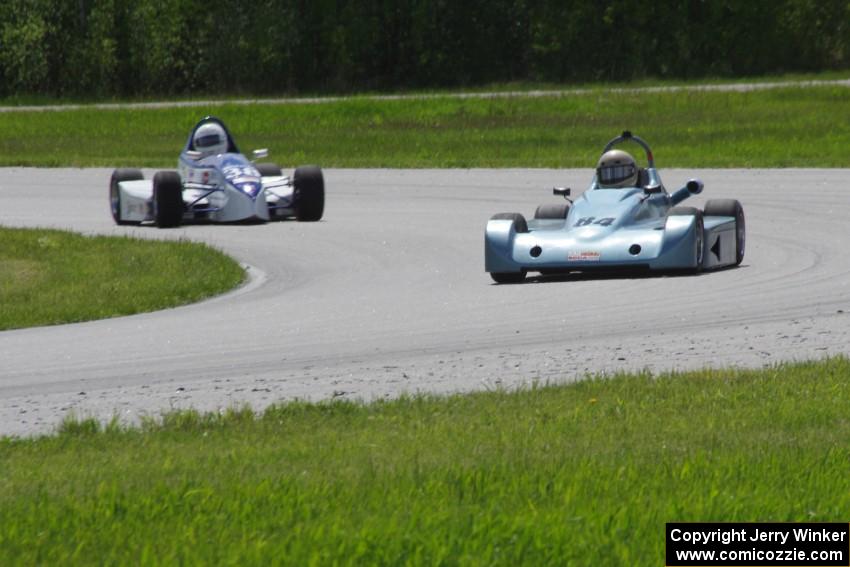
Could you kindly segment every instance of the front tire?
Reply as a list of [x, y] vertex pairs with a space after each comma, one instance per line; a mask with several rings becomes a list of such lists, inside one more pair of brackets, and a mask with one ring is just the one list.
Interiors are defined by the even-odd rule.
[[293, 178], [294, 191], [295, 195], [294, 204], [296, 220], [304, 222], [314, 222], [322, 219], [325, 199], [323, 175], [321, 169], [315, 166], [304, 166], [296, 169]]
[[161, 228], [167, 228], [178, 227], [181, 222], [184, 210], [184, 205], [182, 195], [182, 182], [178, 173], [171, 171], [160, 171], [155, 174], [153, 181], [153, 191], [154, 219], [157, 226]]
[[139, 224], [138, 222], [126, 221], [121, 216], [121, 196], [119, 186], [119, 182], [141, 180], [144, 178], [142, 172], [138, 169], [124, 168], [120, 168], [113, 171], [110, 181], [110, 204], [112, 217], [117, 225], [135, 225]]
[[743, 208], [739, 201], [732, 199], [714, 199], [707, 202], [704, 209], [705, 215], [710, 216], [729, 216], [735, 218], [736, 228], [736, 258], [735, 265], [740, 265], [744, 257], [746, 240], [746, 231], [745, 218]]
[[704, 252], [705, 248], [704, 237], [704, 226], [703, 211], [694, 207], [681, 206], [672, 208], [667, 216], [694, 216], [696, 221], [696, 231], [694, 257], [695, 259], [695, 266], [690, 269], [695, 273], [702, 272], [704, 261]]
[[[512, 226], [515, 233], [525, 233], [529, 232], [526, 220], [522, 214], [518, 213], [500, 213], [492, 216], [490, 220], [508, 220], [512, 221]], [[522, 283], [525, 279], [527, 273], [525, 269], [518, 272], [509, 272], [505, 273], [499, 272], [490, 272], [490, 275], [494, 282], [501, 284], [511, 284]]]
[[526, 276], [526, 271], [522, 271], [517, 273], [495, 273], [491, 272], [490, 275], [494, 282], [501, 284], [516, 284], [521, 283], [525, 280]]
[[490, 220], [512, 220], [515, 233], [525, 233], [529, 232], [528, 229], [527, 222], [523, 215], [519, 213], [499, 213], [492, 216]]

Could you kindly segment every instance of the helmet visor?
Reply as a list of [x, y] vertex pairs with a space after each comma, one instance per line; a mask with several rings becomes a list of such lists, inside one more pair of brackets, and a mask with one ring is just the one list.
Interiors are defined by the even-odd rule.
[[600, 184], [607, 185], [617, 184], [633, 177], [636, 173], [636, 167], [632, 164], [619, 164], [617, 165], [608, 165], [597, 168], [597, 174]]
[[216, 133], [210, 134], [202, 135], [196, 138], [195, 143], [195, 147], [202, 149], [207, 148], [218, 145], [222, 142], [220, 135]]

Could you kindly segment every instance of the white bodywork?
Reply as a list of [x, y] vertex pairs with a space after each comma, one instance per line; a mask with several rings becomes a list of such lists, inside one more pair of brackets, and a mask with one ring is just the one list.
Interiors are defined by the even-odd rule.
[[[229, 182], [217, 169], [206, 167], [195, 167], [181, 163], [180, 172], [183, 183], [182, 197], [185, 205], [184, 220], [206, 220], [214, 222], [233, 222], [245, 220], [270, 220], [294, 215], [292, 182], [290, 176], [273, 176], [261, 177], [254, 167], [242, 166], [248, 175], [236, 175]], [[149, 179], [124, 181], [118, 183], [121, 220], [131, 222], [145, 222], [154, 220], [153, 181]], [[241, 189], [253, 183], [258, 186], [254, 195]]]
[[324, 179], [318, 166], [300, 166], [289, 176], [283, 175], [280, 168], [272, 163], [253, 163], [268, 156], [268, 149], [254, 149], [251, 160], [239, 151], [228, 130], [218, 118], [206, 115], [191, 131], [177, 161], [177, 171], [158, 171], [151, 180], [145, 180], [142, 170], [130, 168], [115, 169], [110, 180], [110, 205], [113, 218], [118, 225], [152, 222], [161, 228], [175, 227], [185, 222], [207, 222], [272, 221], [293, 218], [299, 221], [314, 222], [322, 218], [324, 207]]

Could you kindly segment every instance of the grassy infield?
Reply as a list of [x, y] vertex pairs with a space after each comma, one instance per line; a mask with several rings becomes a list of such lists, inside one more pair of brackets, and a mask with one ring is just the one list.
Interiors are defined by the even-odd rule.
[[627, 128], [651, 142], [660, 167], [838, 167], [850, 165], [850, 110], [847, 87], [824, 87], [812, 89], [784, 89], [744, 93], [699, 92], [646, 94], [611, 93], [600, 88], [587, 95], [556, 98], [453, 99], [386, 101], [359, 99], [318, 105], [232, 106], [154, 110], [82, 110], [59, 112], [0, 113], [0, 165], [112, 166], [119, 165], [171, 167], [189, 129], [205, 113], [217, 114], [227, 122], [244, 152], [257, 147], [270, 147], [272, 158], [282, 164], [318, 163], [325, 167], [592, 167], [604, 142]]
[[[665, 521], [846, 521], [850, 502], [846, 479], [850, 454], [850, 360], [836, 359], [758, 371], [710, 371], [667, 376], [627, 376], [513, 393], [495, 392], [443, 398], [415, 398], [367, 405], [342, 403], [280, 405], [257, 417], [249, 410], [232, 410], [222, 415], [172, 414], [136, 429], [69, 419], [58, 435], [34, 440], [0, 439], [0, 564], [112, 563], [329, 564], [337, 563], [662, 565]], [[628, 126], [654, 143], [660, 166], [847, 166], [850, 161], [850, 92], [823, 88], [759, 93], [652, 96], [592, 94], [573, 100], [447, 101], [403, 103], [345, 102], [327, 107], [216, 108], [248, 146], [270, 145], [282, 163], [312, 161], [333, 166], [590, 165], [601, 142]], [[145, 165], [164, 165], [182, 140], [176, 132], [193, 123], [199, 110], [11, 115], [0, 119], [0, 158], [10, 163], [34, 163], [56, 149], [55, 163], [104, 164], [133, 163], [138, 154]], [[136, 146], [130, 132], [153, 132]], [[52, 133], [67, 134], [52, 150]], [[115, 144], [113, 133], [127, 137]]]
[[237, 263], [220, 252], [200, 244], [185, 242], [158, 242], [127, 238], [88, 237], [60, 231], [11, 229], [0, 227], [0, 330], [49, 324], [65, 323], [138, 313], [195, 301], [230, 289], [243, 280], [244, 273]]

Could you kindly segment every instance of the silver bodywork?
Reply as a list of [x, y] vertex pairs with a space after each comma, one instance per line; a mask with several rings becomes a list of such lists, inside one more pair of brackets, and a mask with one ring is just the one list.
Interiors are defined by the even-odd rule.
[[[615, 144], [627, 140], [636, 142], [645, 148], [649, 165], [641, 170], [636, 187], [601, 188], [595, 175], [588, 189], [570, 205], [566, 218], [537, 218], [519, 222], [506, 218], [493, 218], [487, 224], [485, 234], [485, 269], [498, 282], [500, 276], [523, 275], [527, 272], [554, 273], [608, 269], [688, 270], [713, 269], [738, 264], [743, 254], [744, 235], [743, 217], [707, 215], [673, 207], [690, 196], [702, 192], [703, 184], [697, 180], [690, 180], [686, 186], [672, 193], [667, 192], [655, 167], [651, 151], [644, 141], [627, 132], [607, 144], [603, 154]], [[556, 189], [557, 194], [568, 196], [570, 190]]]

